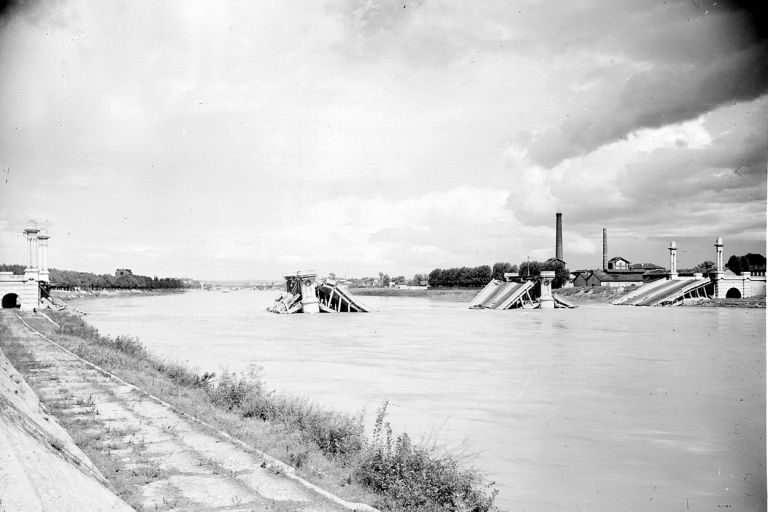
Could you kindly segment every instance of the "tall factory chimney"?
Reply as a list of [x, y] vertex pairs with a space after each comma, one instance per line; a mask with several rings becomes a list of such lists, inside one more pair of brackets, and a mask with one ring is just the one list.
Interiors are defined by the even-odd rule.
[[563, 254], [562, 231], [562, 213], [557, 211], [556, 216], [556, 258], [562, 261], [563, 259]]
[[603, 238], [603, 242], [602, 265], [602, 269], [603, 271], [607, 270], [608, 256], [608, 249], [607, 232], [607, 228], [603, 228], [602, 232]]

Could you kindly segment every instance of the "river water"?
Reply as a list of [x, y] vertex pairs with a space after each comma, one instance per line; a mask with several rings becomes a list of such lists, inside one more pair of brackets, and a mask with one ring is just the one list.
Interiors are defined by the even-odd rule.
[[497, 503], [504, 510], [550, 511], [601, 510], [765, 510], [766, 351], [765, 310], [717, 308], [651, 308], [596, 306], [554, 311], [474, 311], [463, 302], [424, 298], [361, 297], [374, 312], [367, 314], [275, 315], [264, 311], [277, 293], [241, 290], [229, 293], [197, 291], [175, 295], [113, 297], [71, 303], [90, 313], [86, 319], [105, 333], [137, 335], [152, 352], [207, 370], [242, 371], [257, 364], [270, 387], [306, 396], [317, 403], [355, 414], [365, 408], [368, 420], [386, 399], [391, 402], [389, 419], [394, 429], [465, 453], [470, 464], [484, 470], [500, 491]]

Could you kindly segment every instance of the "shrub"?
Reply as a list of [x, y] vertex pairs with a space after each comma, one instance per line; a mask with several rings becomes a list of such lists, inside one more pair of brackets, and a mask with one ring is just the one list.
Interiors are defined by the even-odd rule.
[[123, 335], [116, 337], [114, 343], [117, 350], [133, 355], [137, 355], [146, 353], [146, 349], [142, 343], [137, 338]]
[[88, 324], [78, 316], [59, 312], [49, 312], [49, 314], [59, 326], [58, 331], [59, 333], [83, 338], [89, 340], [95, 340], [100, 337], [98, 330]]
[[384, 497], [384, 506], [388, 508], [400, 508], [411, 510], [484, 512], [493, 510], [497, 490], [490, 490], [492, 483], [486, 483], [481, 474], [475, 470], [461, 468], [459, 462], [453, 455], [430, 448], [413, 445], [409, 436], [403, 432], [393, 442], [391, 428], [385, 419], [388, 402], [378, 410], [372, 441], [363, 453], [356, 471], [356, 478], [370, 489]]
[[236, 374], [225, 371], [217, 381], [212, 385], [208, 387], [208, 393], [214, 403], [230, 410], [242, 407], [248, 397], [252, 395], [258, 396], [262, 394], [262, 386], [260, 380], [253, 378], [249, 379], [244, 376], [237, 376]]

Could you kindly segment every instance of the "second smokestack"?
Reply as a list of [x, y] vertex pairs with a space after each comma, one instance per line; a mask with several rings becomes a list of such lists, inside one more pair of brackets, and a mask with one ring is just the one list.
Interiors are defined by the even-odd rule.
[[604, 271], [607, 270], [608, 258], [608, 249], [607, 232], [607, 228], [603, 228], [602, 232], [603, 234], [603, 251], [602, 268]]
[[563, 254], [562, 231], [562, 213], [557, 211], [556, 216], [556, 258], [562, 261], [563, 259]]

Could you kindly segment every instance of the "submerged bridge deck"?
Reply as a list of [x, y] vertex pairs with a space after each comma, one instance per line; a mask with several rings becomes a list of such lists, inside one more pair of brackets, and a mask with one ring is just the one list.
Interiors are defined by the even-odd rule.
[[643, 286], [618, 299], [614, 304], [619, 305], [652, 306], [660, 306], [671, 305], [680, 302], [685, 298], [704, 297], [708, 296], [705, 288], [712, 282], [708, 279], [702, 278], [698, 279], [661, 280], [653, 282]]
[[317, 285], [317, 295], [319, 302], [319, 307], [321, 312], [368, 312], [368, 308], [353, 296], [344, 288], [332, 281], [328, 280], [322, 282]]
[[556, 294], [553, 293], [553, 297], [555, 304], [557, 308], [566, 308], [573, 309], [578, 307], [578, 306]]

